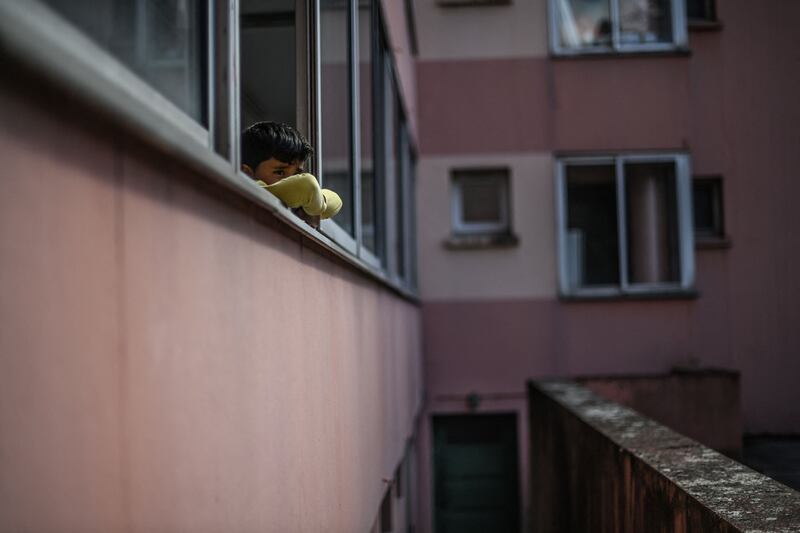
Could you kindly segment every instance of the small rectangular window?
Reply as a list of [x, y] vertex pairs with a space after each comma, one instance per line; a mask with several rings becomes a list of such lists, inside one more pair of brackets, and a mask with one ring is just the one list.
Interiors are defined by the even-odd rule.
[[697, 177], [693, 180], [693, 198], [694, 230], [697, 239], [725, 239], [725, 233], [723, 211], [722, 178], [717, 176]]
[[556, 30], [551, 32], [553, 51], [560, 54], [641, 51], [663, 51], [685, 46], [686, 42], [684, 0], [550, 0], [551, 23]]
[[691, 224], [691, 192], [688, 181], [688, 158], [682, 155], [638, 155], [564, 159], [559, 162], [561, 289], [564, 294], [598, 296], [624, 293], [690, 290], [693, 282], [693, 256]]
[[121, 0], [105, 1], [45, 0], [46, 4], [70, 22], [204, 127], [208, 127], [207, 82], [208, 40], [207, 3], [199, 0]]
[[478, 170], [458, 170], [453, 172], [453, 189], [451, 210], [453, 233], [457, 235], [494, 235], [510, 233], [509, 194], [509, 174], [507, 169], [482, 169]]

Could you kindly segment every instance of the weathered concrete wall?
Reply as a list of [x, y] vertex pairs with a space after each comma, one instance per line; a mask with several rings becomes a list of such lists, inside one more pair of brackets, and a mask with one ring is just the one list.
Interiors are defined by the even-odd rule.
[[529, 401], [532, 504], [531, 509], [532, 530], [538, 533], [573, 532], [746, 532], [767, 531], [775, 533], [800, 531], [800, 494], [626, 408], [602, 399], [577, 384], [566, 382], [532, 382], [528, 386]]
[[735, 458], [741, 457], [742, 437], [742, 419], [738, 373], [724, 370], [686, 370], [663, 375], [595, 377], [576, 380], [588, 389], [605, 398], [635, 410], [648, 417], [715, 450]]

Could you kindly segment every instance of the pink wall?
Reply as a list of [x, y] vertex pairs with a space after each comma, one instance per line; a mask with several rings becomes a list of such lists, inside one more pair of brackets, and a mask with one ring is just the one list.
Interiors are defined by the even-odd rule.
[[421, 402], [419, 309], [347, 267], [315, 252], [261, 209], [224, 193], [205, 179], [127, 139], [121, 132], [85, 125], [92, 113], [59, 101], [63, 114], [4, 91], [0, 93], [0, 173], [0, 418], [0, 531], [367, 531], [374, 521], [386, 484], [402, 456]]

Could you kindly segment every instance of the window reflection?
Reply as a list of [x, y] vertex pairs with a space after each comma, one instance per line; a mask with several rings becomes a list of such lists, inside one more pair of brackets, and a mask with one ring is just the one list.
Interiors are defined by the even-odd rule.
[[207, 56], [206, 34], [207, 30], [205, 3], [198, 0], [44, 0], [49, 6], [82, 31], [176, 105], [204, 126], [208, 126], [206, 101], [207, 85], [205, 78]]
[[320, 62], [321, 118], [322, 134], [321, 147], [322, 177], [325, 187], [335, 190], [342, 198], [344, 206], [335, 219], [349, 234], [354, 235], [354, 212], [352, 198], [352, 171], [350, 163], [350, 117], [348, 55], [348, 13], [347, 2], [340, 0], [320, 0]]
[[559, 21], [561, 46], [565, 48], [579, 48], [595, 46], [607, 46], [611, 44], [611, 36], [612, 30], [609, 0], [556, 0], [557, 17]]
[[360, 0], [358, 14], [359, 24], [359, 67], [358, 71], [359, 81], [359, 87], [361, 170], [362, 245], [375, 254], [377, 248], [376, 235], [376, 192], [374, 180], [374, 135], [375, 129], [373, 123], [373, 57], [372, 59], [374, 9], [372, 0]]
[[670, 0], [620, 0], [620, 42], [624, 44], [634, 44], [668, 42], [672, 40]]
[[241, 84], [240, 101], [242, 130], [256, 122], [265, 121], [283, 122], [296, 127], [296, 76], [295, 13], [294, 0], [241, 0], [240, 17], [240, 48]]

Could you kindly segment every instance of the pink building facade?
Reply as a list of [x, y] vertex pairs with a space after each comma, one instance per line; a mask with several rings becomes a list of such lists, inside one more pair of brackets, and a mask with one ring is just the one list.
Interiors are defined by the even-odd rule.
[[[416, 421], [422, 405], [421, 314], [414, 295], [413, 270], [398, 256], [413, 257], [413, 238], [397, 220], [410, 220], [408, 153], [415, 147], [411, 55], [398, 50], [408, 38], [405, 14], [390, 2], [324, 6], [303, 2], [183, 2], [83, 3], [53, 2], [4, 2], [0, 7], [0, 51], [7, 67], [0, 92], [0, 316], [0, 531], [404, 531], [413, 525]], [[329, 90], [338, 80], [315, 77], [326, 69], [307, 59], [323, 36], [347, 48], [359, 36], [347, 21], [364, 20], [363, 40], [382, 44], [381, 68], [392, 75], [382, 84], [393, 121], [374, 120], [372, 134], [403, 139], [396, 158], [372, 156], [372, 179], [386, 191], [372, 220], [350, 201], [350, 233], [337, 218], [314, 229], [239, 172], [238, 135], [251, 119], [286, 117], [319, 145], [350, 151], [359, 139], [351, 128], [353, 92]], [[327, 121], [345, 141], [321, 138], [320, 100], [328, 96], [345, 100], [343, 118]], [[261, 61], [282, 61], [293, 57], [279, 79], [264, 80]], [[335, 157], [323, 149], [309, 164], [316, 174]], [[379, 254], [363, 249], [367, 232], [384, 244]], [[325, 58], [357, 73], [359, 64], [341, 55]], [[129, 55], [121, 42], [129, 29], [140, 48]], [[362, 191], [352, 174], [344, 179], [351, 199]], [[275, 58], [270, 41], [286, 45]]]
[[[800, 221], [792, 203], [800, 190], [796, 179], [800, 74], [793, 54], [798, 42], [791, 22], [800, 19], [798, 6], [784, 2], [638, 2], [652, 9], [647, 27], [639, 30], [624, 11], [635, 3], [575, 1], [450, 2], [433, 0], [417, 3], [419, 50], [417, 69], [420, 145], [418, 223], [427, 402], [422, 426], [423, 466], [422, 531], [442, 530], [450, 520], [440, 500], [454, 495], [438, 481], [452, 473], [438, 463], [449, 445], [447, 424], [457, 415], [515, 415], [520, 471], [527, 472], [527, 433], [524, 394], [526, 378], [664, 374], [676, 367], [731, 369], [740, 372], [745, 433], [799, 433], [797, 380], [800, 375], [799, 282], [794, 273], [800, 264], [796, 233]], [[527, 479], [519, 477], [519, 502], [529, 502]], [[669, 177], [644, 180], [641, 170], [656, 176], [666, 167]], [[585, 21], [593, 17], [597, 25], [587, 31]], [[521, 504], [521, 525], [529, 521]]]

